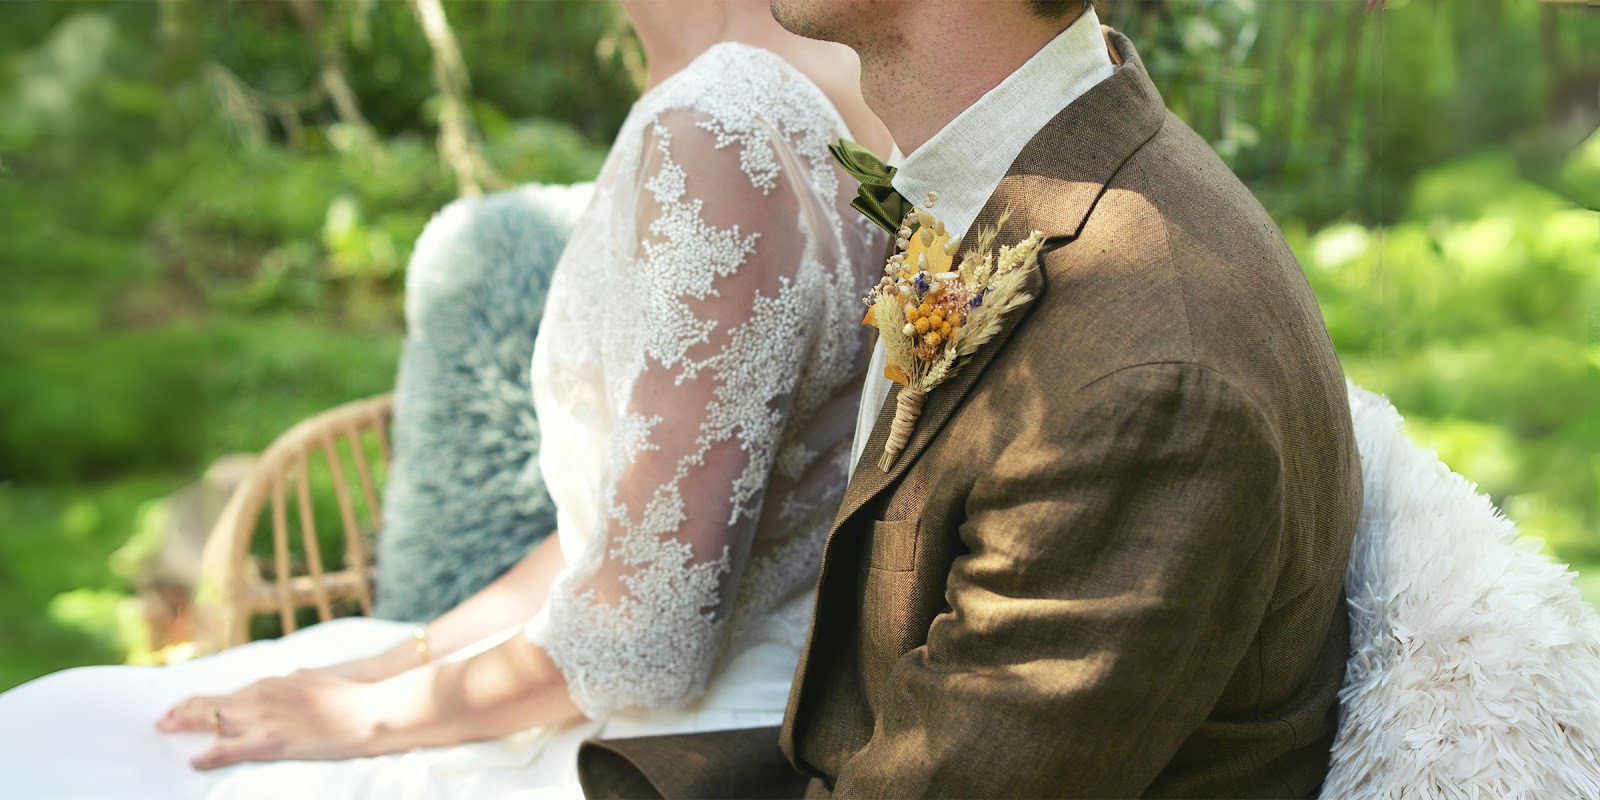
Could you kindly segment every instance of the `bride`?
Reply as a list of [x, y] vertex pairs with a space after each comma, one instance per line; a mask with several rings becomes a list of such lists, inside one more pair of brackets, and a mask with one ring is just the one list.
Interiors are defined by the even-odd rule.
[[532, 365], [535, 402], [545, 436], [540, 465], [558, 509], [558, 531], [499, 581], [424, 629], [372, 619], [345, 619], [172, 667], [91, 667], [50, 675], [0, 696], [0, 772], [10, 797], [363, 796], [411, 798], [577, 795], [575, 752], [581, 740], [778, 725], [807, 623], [823, 538], [842, 494], [865, 355], [860, 300], [878, 257], [872, 229], [846, 210], [855, 184], [842, 181], [825, 146], [843, 136], [888, 151], [888, 136], [857, 94], [854, 55], [840, 46], [799, 39], [776, 26], [764, 0], [625, 1], [649, 60], [649, 85], [622, 126], [587, 210], [555, 271]]

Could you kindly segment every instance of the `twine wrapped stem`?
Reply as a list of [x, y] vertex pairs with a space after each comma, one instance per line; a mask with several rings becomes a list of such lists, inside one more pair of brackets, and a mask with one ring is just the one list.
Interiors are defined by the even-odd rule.
[[887, 473], [908, 442], [924, 404], [927, 393], [907, 387], [899, 391], [894, 419], [889, 432], [884, 451], [879, 463], [880, 470]]

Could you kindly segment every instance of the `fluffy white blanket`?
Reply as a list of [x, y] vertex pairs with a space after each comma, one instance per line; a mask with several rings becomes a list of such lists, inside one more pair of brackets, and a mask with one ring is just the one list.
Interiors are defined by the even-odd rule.
[[1365, 502], [1345, 584], [1350, 605], [1352, 650], [1341, 698], [1340, 727], [1324, 798], [1600, 798], [1600, 620], [1580, 596], [1566, 568], [1547, 557], [1466, 480], [1406, 437], [1400, 415], [1386, 399], [1351, 385], [1350, 399], [1364, 475]]

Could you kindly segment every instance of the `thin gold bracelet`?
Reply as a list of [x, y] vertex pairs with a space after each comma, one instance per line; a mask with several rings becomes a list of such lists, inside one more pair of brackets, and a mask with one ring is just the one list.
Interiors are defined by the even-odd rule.
[[426, 630], [423, 626], [418, 626], [413, 629], [412, 633], [415, 643], [416, 651], [420, 662], [424, 664], [429, 663], [429, 647]]

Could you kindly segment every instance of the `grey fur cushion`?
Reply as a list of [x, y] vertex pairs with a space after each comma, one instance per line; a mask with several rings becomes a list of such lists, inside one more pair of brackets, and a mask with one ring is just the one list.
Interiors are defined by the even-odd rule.
[[550, 276], [593, 185], [574, 186], [530, 186], [482, 198], [458, 200], [434, 216], [419, 239], [408, 268], [406, 295], [407, 327], [396, 388], [393, 461], [383, 503], [384, 531], [378, 546], [378, 617], [425, 622], [442, 614], [504, 573], [555, 528], [555, 512], [537, 465], [540, 432], [529, 388], [529, 365]]

